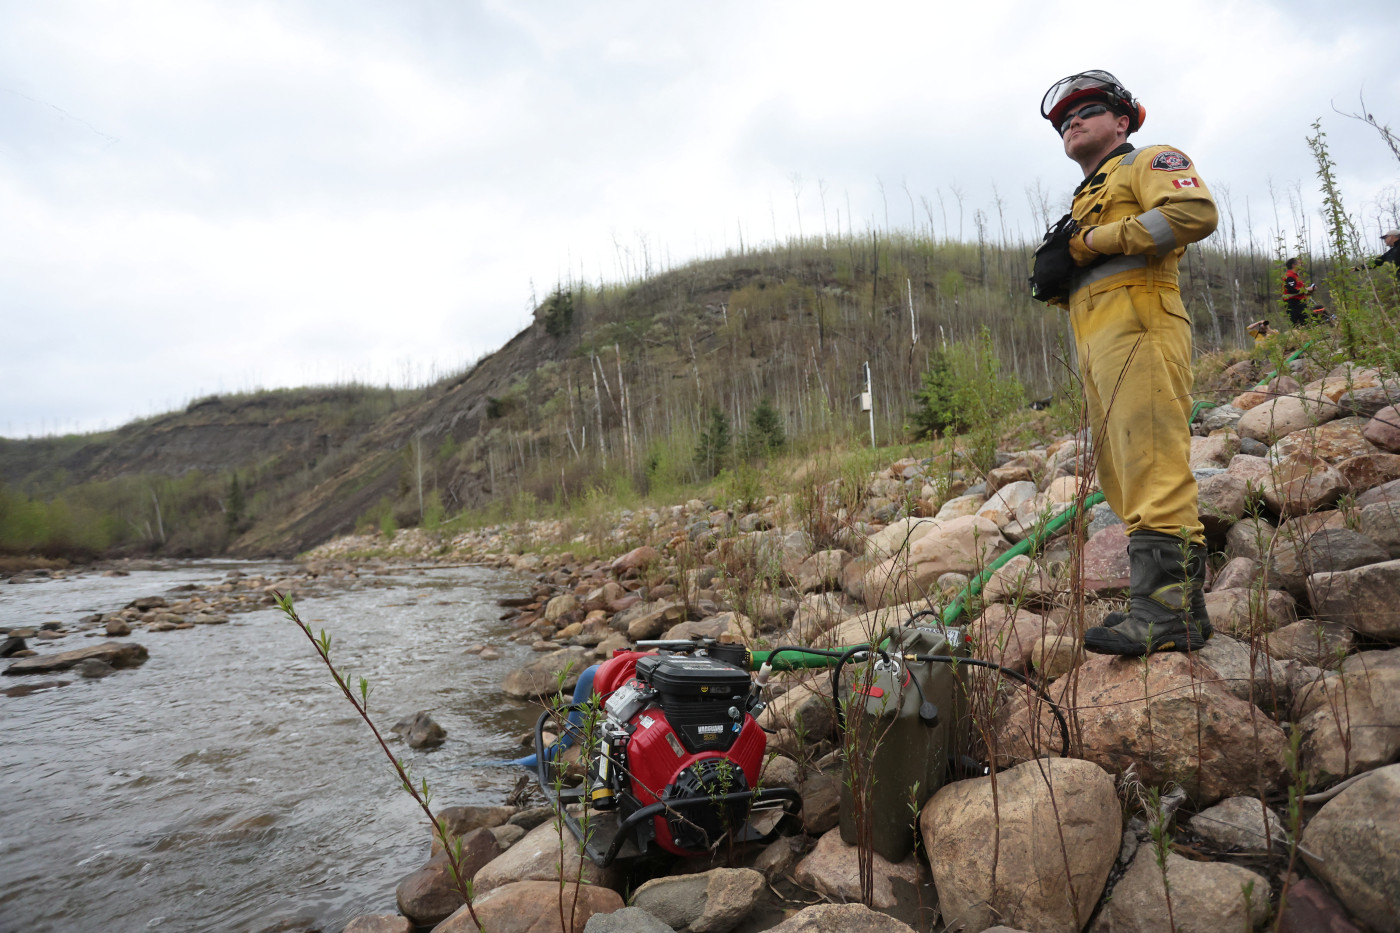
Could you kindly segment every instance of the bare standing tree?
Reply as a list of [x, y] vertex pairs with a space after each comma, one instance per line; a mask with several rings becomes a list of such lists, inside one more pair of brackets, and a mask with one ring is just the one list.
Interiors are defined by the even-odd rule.
[[1383, 124], [1367, 109], [1364, 99], [1364, 94], [1359, 93], [1360, 113], [1346, 113], [1337, 109], [1334, 103], [1333, 107], [1334, 111], [1343, 116], [1357, 120], [1375, 129], [1396, 160], [1400, 162], [1400, 136], [1391, 130], [1388, 124]]
[[800, 197], [803, 189], [803, 180], [801, 175], [795, 171], [789, 174], [788, 178], [792, 187], [795, 205], [798, 234], [799, 245], [803, 238], [803, 234], [801, 216]]

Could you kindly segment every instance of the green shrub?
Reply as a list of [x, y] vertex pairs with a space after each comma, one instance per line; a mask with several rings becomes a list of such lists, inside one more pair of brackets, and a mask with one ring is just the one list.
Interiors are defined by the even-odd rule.
[[732, 445], [732, 438], [729, 419], [720, 407], [712, 407], [708, 424], [702, 431], [695, 451], [695, 464], [702, 478], [714, 477], [728, 464]]

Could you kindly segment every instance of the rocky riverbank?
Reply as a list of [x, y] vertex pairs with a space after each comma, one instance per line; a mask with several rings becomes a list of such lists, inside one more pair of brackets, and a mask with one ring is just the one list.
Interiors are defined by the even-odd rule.
[[[802, 494], [741, 504], [703, 500], [621, 514], [583, 530], [565, 521], [531, 522], [442, 536], [415, 531], [331, 541], [311, 552], [300, 580], [229, 582], [240, 605], [261, 603], [278, 581], [315, 587], [320, 576], [364, 574], [363, 560], [490, 563], [534, 575], [533, 586], [501, 608], [512, 640], [535, 648], [539, 658], [508, 674], [500, 688], [514, 697], [541, 696], [636, 639], [706, 635], [760, 646], [857, 644], [923, 608], [941, 611], [961, 597], [971, 653], [1032, 678], [1067, 712], [1071, 755], [1061, 760], [1056, 720], [1029, 692], [988, 678], [968, 677], [974, 750], [1002, 770], [943, 786], [914, 816], [922, 848], [897, 866], [875, 857], [868, 908], [861, 901], [859, 851], [839, 839], [841, 751], [825, 676], [775, 675], [762, 723], [772, 730], [763, 784], [795, 787], [803, 795], [802, 834], [707, 860], [594, 872], [538, 806], [449, 807], [443, 814], [463, 842], [478, 913], [488, 930], [758, 931], [951, 929], [1140, 931], [1170, 929], [1397, 930], [1400, 895], [1400, 464], [1400, 382], [1351, 367], [1324, 370], [1305, 359], [1256, 392], [1260, 372], [1241, 362], [1223, 376], [1236, 389], [1198, 417], [1191, 451], [1212, 558], [1207, 601], [1218, 634], [1200, 652], [1127, 660], [1084, 653], [1081, 633], [1122, 601], [1128, 574], [1123, 524], [1103, 505], [1001, 565], [971, 597], [967, 584], [1043, 523], [1092, 491], [1092, 453], [1081, 434], [1002, 453], [988, 474], [906, 459], [864, 478], [816, 483]], [[439, 851], [397, 887], [400, 914], [357, 918], [346, 930], [472, 929]], [[124, 621], [149, 627], [232, 606], [200, 596], [206, 605], [127, 607]], [[560, 891], [573, 907], [561, 921]]]
[[[1123, 526], [1104, 505], [995, 571], [964, 614], [973, 653], [1035, 678], [1070, 715], [1071, 758], [1059, 760], [1055, 721], [1031, 693], [974, 682], [989, 713], [972, 727], [976, 745], [1004, 771], [944, 786], [917, 814], [922, 851], [896, 866], [876, 858], [871, 907], [801, 907], [811, 900], [860, 901], [858, 851], [840, 841], [834, 716], [825, 678], [778, 676], [763, 723], [774, 730], [764, 783], [794, 786], [804, 794], [803, 835], [740, 853], [725, 865], [683, 863], [633, 889], [623, 875], [587, 870], [572, 929], [605, 930], [990, 929], [1127, 931], [1260, 929], [1274, 919], [1282, 930], [1400, 930], [1400, 639], [1400, 431], [1400, 382], [1347, 366], [1324, 372], [1302, 359], [1262, 389], [1241, 391], [1197, 419], [1191, 452], [1212, 554], [1208, 604], [1218, 634], [1194, 656], [1166, 652], [1143, 661], [1085, 654], [1082, 631], [1120, 604], [1129, 578]], [[438, 539], [414, 532], [386, 540], [340, 539], [314, 551], [321, 558], [369, 551], [487, 561], [536, 574], [536, 587], [508, 608], [515, 640], [531, 643], [541, 657], [509, 675], [501, 688], [520, 698], [551, 692], [565, 669], [575, 672], [638, 639], [706, 635], [763, 646], [856, 644], [923, 607], [942, 611], [988, 564], [1092, 489], [1091, 454], [1081, 435], [998, 455], [999, 466], [980, 478], [912, 459], [895, 463], [855, 487], [829, 483], [798, 499], [769, 498], [741, 510], [701, 501], [618, 516], [603, 541], [621, 557], [581, 561], [565, 549], [585, 542], [564, 523], [539, 522]], [[552, 822], [529, 829], [515, 810], [455, 812], [473, 852], [478, 912], [491, 930], [558, 929], [559, 842]], [[400, 917], [364, 918], [350, 929], [469, 929], [439, 857], [399, 886]], [[1223, 377], [1244, 390], [1260, 375], [1244, 362]], [[919, 905], [919, 889], [931, 883], [937, 911]], [[566, 852], [564, 876], [576, 881], [577, 856]]]

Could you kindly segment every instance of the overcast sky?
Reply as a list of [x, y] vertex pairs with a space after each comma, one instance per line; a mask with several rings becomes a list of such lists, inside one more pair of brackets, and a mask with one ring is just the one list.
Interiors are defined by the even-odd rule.
[[1140, 144], [1167, 142], [1187, 151], [1217, 196], [1227, 190], [1241, 228], [1248, 213], [1262, 242], [1272, 238], [1276, 212], [1291, 239], [1290, 192], [1314, 225], [1318, 200], [1305, 134], [1322, 116], [1349, 205], [1374, 240], [1400, 182], [1400, 168], [1371, 130], [1331, 112], [1357, 109], [1359, 92], [1378, 118], [1400, 127], [1400, 27], [1394, 1], [1173, 0], [1094, 7], [1049, 1], [977, 3], [669, 2], [471, 2], [467, 0], [0, 0], [0, 437], [97, 430], [177, 407], [208, 393], [353, 380], [421, 385], [496, 349], [529, 322], [531, 301], [562, 279], [616, 280], [639, 271], [644, 253], [660, 266], [797, 233], [876, 225], [928, 224], [957, 233], [957, 191], [963, 195], [963, 236], [973, 237], [973, 211], [986, 210], [997, 233], [997, 196], [1011, 236], [1039, 237], [1027, 192], [1039, 185], [1058, 206], [1079, 178], [1037, 108], [1047, 86], [1063, 75], [1094, 67], [1112, 70], [1149, 108]]

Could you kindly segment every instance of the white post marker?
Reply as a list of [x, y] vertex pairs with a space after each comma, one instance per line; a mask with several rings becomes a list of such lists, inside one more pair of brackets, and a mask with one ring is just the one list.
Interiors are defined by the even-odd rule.
[[864, 365], [865, 377], [865, 387], [861, 395], [861, 403], [862, 411], [869, 413], [870, 434], [872, 449], [875, 449], [875, 430], [873, 416], [873, 397], [869, 362], [867, 360]]

